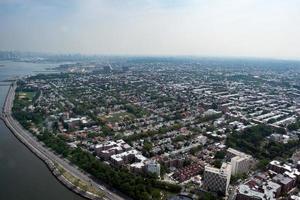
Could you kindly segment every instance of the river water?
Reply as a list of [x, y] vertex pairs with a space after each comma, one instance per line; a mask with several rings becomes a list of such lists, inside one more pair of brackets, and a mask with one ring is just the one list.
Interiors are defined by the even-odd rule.
[[[19, 142], [0, 119], [0, 200], [81, 200], [85, 199], [81, 197], [69, 190], [64, 186], [53, 176], [44, 163], [40, 160], [21, 143]], [[0, 104], [1, 110], [9, 87], [4, 85], [7, 83], [1, 81], [13, 78], [17, 76], [24, 76], [40, 72], [46, 70], [46, 68], [57, 66], [59, 64], [43, 64], [29, 63], [5, 61], [0, 61]]]

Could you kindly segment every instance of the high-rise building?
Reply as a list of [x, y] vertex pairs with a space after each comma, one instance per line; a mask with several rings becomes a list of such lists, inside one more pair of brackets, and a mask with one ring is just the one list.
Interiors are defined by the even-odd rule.
[[220, 169], [206, 166], [204, 171], [203, 180], [203, 187], [208, 190], [211, 191], [221, 193], [225, 195], [227, 194], [228, 187], [230, 182], [231, 172], [231, 165], [226, 163], [223, 163]]
[[146, 162], [145, 169], [146, 167], [146, 172], [150, 173], [155, 174], [158, 176], [160, 176], [160, 164], [152, 160], [148, 160], [150, 161]]
[[231, 175], [241, 174], [246, 173], [248, 172], [252, 165], [252, 156], [249, 155], [231, 148], [230, 147], [227, 151], [227, 156], [230, 160], [231, 166]]

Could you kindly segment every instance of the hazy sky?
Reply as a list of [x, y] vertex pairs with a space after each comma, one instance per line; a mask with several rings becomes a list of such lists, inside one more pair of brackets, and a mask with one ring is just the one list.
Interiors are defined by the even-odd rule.
[[102, 54], [166, 55], [232, 56], [268, 57], [281, 58], [295, 58], [300, 59], [300, 0], [0, 0], [0, 49], [7, 50], [35, 51], [67, 53]]

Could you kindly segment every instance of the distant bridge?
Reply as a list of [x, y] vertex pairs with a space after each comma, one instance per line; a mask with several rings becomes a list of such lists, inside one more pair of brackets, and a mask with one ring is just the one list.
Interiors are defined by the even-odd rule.
[[12, 84], [10, 83], [0, 83], [0, 86], [10, 86]]

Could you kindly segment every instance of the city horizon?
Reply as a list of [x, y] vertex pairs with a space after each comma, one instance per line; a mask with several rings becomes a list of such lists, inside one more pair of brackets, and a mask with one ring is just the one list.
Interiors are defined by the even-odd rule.
[[0, 199], [13, 200], [201, 200], [300, 200], [300, 0], [94, 0], [0, 0], [0, 195]]
[[56, 52], [30, 51], [10, 50], [4, 49], [6, 50], [0, 50], [0, 54], [2, 52], [10, 52], [24, 54], [32, 54], [33, 56], [37, 54], [53, 56], [55, 55], [68, 56], [66, 55], [74, 56], [79, 55], [77, 56], [92, 57], [125, 57], [132, 58], [136, 57], [163, 58], [170, 58], [201, 59], [224, 59], [251, 60], [265, 60], [284, 61], [296, 61], [296, 62], [300, 61], [300, 58], [280, 57], [248, 56], [247, 55], [243, 56], [213, 55], [202, 55], [190, 54], [192, 55], [184, 54], [160, 54], [162, 55], [156, 54], [106, 54], [104, 53], [100, 54], [94, 53], [96, 54], [90, 53], [88, 54], [76, 52]]
[[56, 0], [51, 2], [31, 0], [5, 0], [0, 2], [0, 23], [2, 27], [0, 34], [0, 41], [2, 49], [13, 49], [21, 51], [29, 51], [90, 54], [139, 55], [187, 55], [221, 57], [258, 57], [292, 59], [300, 59], [299, 43], [297, 39], [300, 32], [299, 23], [299, 1], [292, 0], [284, 1], [269, 1], [250, 0], [240, 1], [236, 0], [224, 1], [219, 0], [211, 1], [182, 0], [170, 1], [155, 0], [151, 1], [139, 1], [135, 0], [127, 1], [110, 1], [100, 0], [84, 1], [80, 0], [72, 1], [60, 1]]

